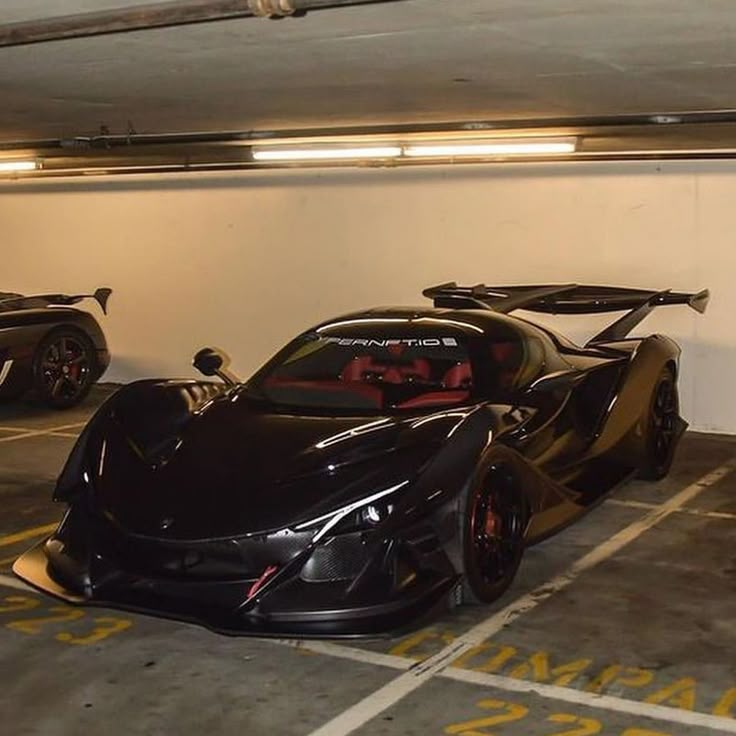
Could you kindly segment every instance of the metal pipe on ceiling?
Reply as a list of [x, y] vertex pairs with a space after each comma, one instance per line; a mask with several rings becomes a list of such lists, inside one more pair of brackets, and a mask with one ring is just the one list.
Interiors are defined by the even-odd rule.
[[[197, 131], [173, 133], [111, 134], [105, 130], [99, 136], [0, 142], [0, 162], [36, 161], [38, 165], [35, 171], [17, 174], [19, 178], [88, 175], [99, 173], [162, 173], [182, 171], [229, 171], [325, 166], [401, 167], [445, 163], [502, 163], [521, 160], [539, 162], [722, 159], [736, 159], [736, 110], [702, 111], [695, 110], [662, 114], [477, 121], [389, 125], [345, 126], [339, 128], [233, 131]], [[406, 154], [406, 147], [489, 145], [492, 141], [515, 139], [522, 144], [536, 138], [576, 138], [578, 147], [571, 153], [539, 154], [507, 157], [484, 152], [461, 154]], [[257, 151], [300, 148], [381, 147], [401, 148], [401, 155], [378, 154], [368, 160], [271, 161], [256, 159]]]
[[139, 148], [166, 146], [235, 145], [247, 145], [267, 142], [299, 139], [372, 138], [377, 136], [400, 137], [420, 134], [433, 135], [494, 135], [524, 133], [540, 135], [564, 134], [576, 134], [588, 136], [613, 135], [618, 137], [629, 136], [628, 129], [638, 129], [654, 136], [697, 129], [712, 131], [713, 137], [718, 137], [719, 132], [736, 126], [736, 109], [705, 111], [694, 110], [658, 113], [476, 120], [458, 120], [445, 122], [356, 125], [329, 127], [247, 130], [223, 130], [147, 133], [132, 132], [115, 134], [107, 132], [97, 134], [62, 138], [0, 141], [0, 154], [26, 150], [51, 151], [60, 149], [82, 152], [92, 149]]
[[406, 0], [179, 0], [172, 2], [163, 2], [26, 21], [0, 25], [0, 48], [123, 33], [253, 17], [279, 18], [289, 16], [301, 16], [311, 11], [378, 3], [401, 2]]
[[[246, 161], [195, 163], [185, 161], [170, 163], [109, 163], [97, 162], [70, 164], [56, 167], [48, 166], [28, 174], [11, 175], [10, 180], [19, 183], [29, 183], [33, 180], [101, 176], [136, 175], [159, 175], [193, 173], [218, 173], [267, 170], [291, 170], [301, 168], [320, 168], [320, 165], [271, 165], [265, 166]], [[715, 161], [736, 160], [736, 148], [715, 150], [702, 149], [696, 150], [631, 151], [591, 153], [579, 153], [561, 156], [531, 156], [520, 159], [501, 159], [494, 161], [494, 165], [509, 165], [553, 163], [560, 164], [607, 162], [641, 162], [690, 161], [694, 160]], [[332, 162], [329, 167], [343, 169], [358, 167], [363, 169], [379, 168], [378, 163]], [[447, 161], [416, 160], [400, 162], [399, 167], [422, 167], [448, 164]], [[477, 160], [455, 162], [455, 165], [489, 165], [489, 161]]]

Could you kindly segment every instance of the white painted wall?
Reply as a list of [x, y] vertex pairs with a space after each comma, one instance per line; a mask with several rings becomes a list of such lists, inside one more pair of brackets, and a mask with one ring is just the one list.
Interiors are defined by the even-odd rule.
[[[688, 290], [710, 287], [714, 298], [705, 318], [681, 307], [663, 309], [642, 325], [642, 330], [666, 332], [680, 341], [684, 349], [682, 384], [683, 410], [694, 428], [736, 433], [736, 292], [732, 285], [736, 271], [736, 164], [725, 162], [486, 166], [442, 168], [247, 173], [213, 177], [91, 179], [0, 185], [0, 288], [27, 292], [51, 290], [73, 292], [110, 284], [115, 290], [106, 327], [115, 358], [107, 378], [118, 381], [153, 375], [191, 375], [190, 358], [197, 348], [212, 343], [229, 351], [238, 370], [248, 375], [293, 334], [324, 318], [369, 305], [421, 303], [421, 288], [442, 281], [501, 283], [573, 281]], [[556, 323], [581, 339], [595, 331], [607, 318], [567, 318]]]

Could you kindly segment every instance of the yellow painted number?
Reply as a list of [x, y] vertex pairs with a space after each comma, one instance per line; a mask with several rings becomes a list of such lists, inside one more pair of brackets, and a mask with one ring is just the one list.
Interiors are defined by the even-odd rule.
[[67, 632], [61, 632], [55, 636], [56, 640], [65, 643], [77, 645], [89, 645], [105, 639], [114, 634], [124, 631], [132, 626], [132, 621], [113, 617], [97, 617], [92, 620], [97, 626], [93, 628], [92, 632], [85, 636], [76, 637], [72, 634]]
[[3, 598], [3, 602], [0, 606], [0, 613], [5, 613], [28, 610], [32, 610], [40, 605], [40, 601], [37, 599], [24, 596], [10, 596]]
[[47, 609], [56, 615], [15, 621], [6, 624], [7, 628], [27, 634], [35, 634], [39, 633], [45, 625], [78, 620], [84, 617], [84, 612], [74, 608], [57, 606]]
[[486, 710], [496, 710], [504, 712], [490, 716], [448, 726], [444, 729], [445, 734], [456, 736], [492, 736], [491, 731], [484, 729], [521, 720], [528, 714], [529, 709], [523, 706], [492, 699], [486, 699], [477, 703], [477, 707]]
[[562, 731], [556, 732], [549, 736], [593, 736], [601, 732], [602, 728], [602, 723], [594, 719], [585, 718], [570, 714], [552, 714], [547, 720], [554, 723], [570, 725], [572, 728]]

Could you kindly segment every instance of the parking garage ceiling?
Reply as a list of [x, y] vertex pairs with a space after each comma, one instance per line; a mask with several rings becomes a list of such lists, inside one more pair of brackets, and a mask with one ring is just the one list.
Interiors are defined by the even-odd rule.
[[[479, 119], [530, 118], [733, 108], [736, 65], [736, 18], [732, 0], [618, 0], [407, 0], [401, 2], [319, 11], [303, 17], [278, 20], [250, 18], [0, 49], [1, 142], [93, 134], [103, 125], [113, 133], [126, 131], [130, 122], [137, 132], [267, 129]], [[5, 0], [0, 11], [1, 24], [94, 10], [142, 5], [149, 0]]]

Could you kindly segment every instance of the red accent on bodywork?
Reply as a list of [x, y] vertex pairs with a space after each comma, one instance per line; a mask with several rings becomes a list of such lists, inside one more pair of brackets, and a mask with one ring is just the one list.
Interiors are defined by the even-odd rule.
[[264, 571], [260, 577], [253, 583], [248, 591], [247, 597], [249, 599], [256, 595], [259, 590], [260, 590], [270, 577], [278, 571], [278, 567], [274, 565], [269, 565]]
[[409, 409], [419, 407], [427, 407], [461, 403], [469, 398], [469, 391], [460, 391], [449, 391], [433, 392], [417, 396], [398, 405], [398, 409]]

